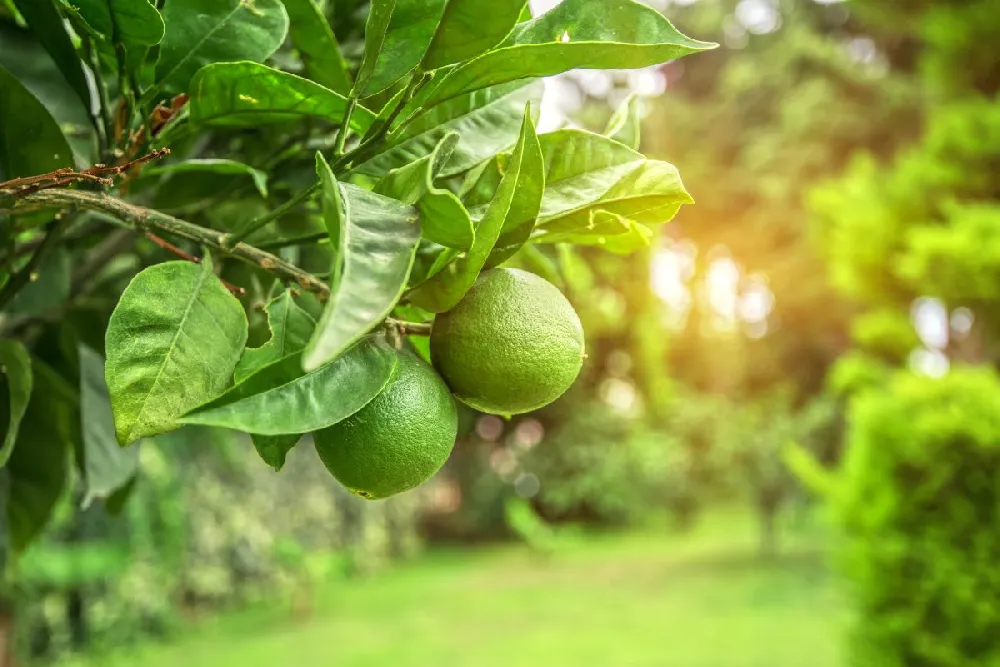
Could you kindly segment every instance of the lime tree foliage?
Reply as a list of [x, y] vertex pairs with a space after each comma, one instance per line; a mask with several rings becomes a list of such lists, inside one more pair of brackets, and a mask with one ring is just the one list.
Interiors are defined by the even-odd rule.
[[522, 0], [383, 0], [316, 3], [312, 0], [136, 0], [7, 0], [0, 5], [0, 271], [3, 443], [0, 451], [5, 543], [16, 553], [36, 536], [64, 492], [119, 506], [133, 485], [137, 444], [192, 424], [248, 432], [264, 462], [278, 470], [303, 435], [312, 434], [323, 462], [344, 485], [362, 497], [383, 498], [421, 484], [445, 462], [456, 439], [458, 400], [506, 416], [549, 404], [573, 383], [585, 354], [581, 322], [557, 289], [540, 278], [505, 266], [539, 244], [603, 246], [623, 254], [649, 244], [653, 226], [670, 220], [689, 198], [673, 165], [645, 158], [611, 131], [605, 135], [572, 129], [537, 135], [542, 77], [577, 68], [643, 68], [714, 47], [684, 36], [656, 11], [631, 0], [569, 0], [535, 18]]

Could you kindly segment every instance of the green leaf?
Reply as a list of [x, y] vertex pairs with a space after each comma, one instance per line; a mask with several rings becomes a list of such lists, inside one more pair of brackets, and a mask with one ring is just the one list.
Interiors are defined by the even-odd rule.
[[471, 59], [488, 51], [500, 44], [511, 32], [518, 20], [525, 3], [521, 0], [449, 0], [422, 64], [423, 69], [432, 70]]
[[24, 18], [32, 32], [49, 53], [66, 80], [81, 100], [85, 109], [90, 110], [92, 106], [89, 85], [81, 62], [60, 13], [53, 0], [15, 0], [14, 4]]
[[[343, 96], [312, 81], [256, 63], [240, 62], [210, 65], [200, 70], [191, 82], [192, 94], [190, 104], [191, 122], [195, 124], [239, 128], [254, 128], [262, 125], [300, 120], [304, 118], [318, 118], [330, 121], [342, 119], [347, 102]], [[363, 133], [375, 119], [374, 113], [359, 105], [351, 117], [351, 128]]]
[[355, 82], [355, 89], [352, 94], [358, 90], [364, 90], [373, 75], [376, 68], [386, 35], [396, 4], [396, 0], [371, 0], [370, 7], [365, 28], [364, 51]]
[[352, 82], [338, 43], [329, 23], [321, 10], [314, 0], [283, 0], [290, 22], [289, 32], [293, 45], [298, 51], [305, 66], [306, 77], [344, 96], [350, 94]]
[[166, 26], [155, 73], [157, 85], [166, 93], [187, 92], [192, 78], [202, 66], [220, 62], [246, 61], [263, 62], [279, 48], [288, 31], [288, 17], [280, 0], [170, 0], [165, 6], [163, 16]]
[[671, 220], [681, 205], [694, 202], [684, 188], [676, 168], [668, 163], [646, 159], [639, 153], [609, 138], [581, 130], [567, 129], [544, 135], [540, 139], [546, 167], [546, 185], [535, 238], [540, 238], [540, 234], [555, 234], [570, 231], [586, 231], [592, 222], [592, 209], [608, 211], [642, 223], [657, 224]]
[[[409, 73], [421, 62], [441, 20], [446, 0], [373, 0], [371, 14], [366, 29], [365, 57], [358, 78], [357, 89], [361, 96], [370, 96], [381, 92]], [[385, 16], [387, 11], [389, 15], [387, 24]]]
[[642, 99], [634, 93], [628, 96], [611, 117], [603, 133], [606, 136], [623, 144], [635, 150], [639, 150], [641, 131], [641, 107]]
[[676, 30], [671, 23], [656, 10], [632, 0], [565, 0], [552, 10], [531, 21], [518, 25], [502, 46], [455, 68], [424, 96], [425, 104], [430, 105], [476, 90], [528, 77], [544, 77], [575, 69], [636, 69], [654, 65], [718, 46], [713, 44], [689, 39]]
[[341, 190], [330, 168], [320, 152], [315, 154], [315, 167], [318, 180], [321, 187], [321, 204], [324, 223], [333, 253], [334, 259], [329, 282], [332, 291], [336, 290], [345, 266], [345, 243], [348, 236], [348, 228], [349, 222]]
[[397, 131], [391, 134], [383, 152], [357, 167], [354, 171], [361, 174], [380, 176], [393, 169], [407, 165], [431, 153], [447, 134], [457, 131], [461, 140], [439, 176], [449, 176], [460, 173], [514, 145], [520, 129], [525, 105], [530, 102], [533, 109], [538, 109], [544, 87], [540, 80], [526, 85], [522, 81], [472, 93], [436, 106], [418, 115]]
[[0, 171], [5, 179], [21, 177], [45, 173], [61, 168], [73, 165], [72, 152], [58, 125], [40, 101], [35, 97], [5, 68], [0, 67]]
[[590, 214], [590, 222], [586, 229], [544, 234], [534, 240], [539, 243], [570, 243], [578, 245], [588, 245], [599, 246], [606, 250], [620, 254], [628, 254], [649, 246], [654, 236], [653, 231], [643, 224], [608, 211], [594, 209]]
[[287, 356], [303, 350], [316, 326], [316, 322], [308, 313], [295, 303], [291, 290], [285, 290], [282, 294], [270, 301], [265, 307], [272, 337], [259, 348], [246, 348], [235, 369], [235, 381], [240, 382], [261, 369]]
[[105, 363], [100, 355], [84, 345], [79, 345], [82, 442], [83, 446], [83, 469], [86, 488], [85, 505], [96, 499], [105, 499], [134, 479], [138, 465], [139, 447], [124, 448], [118, 445], [115, 434], [115, 424], [105, 377]]
[[102, 48], [116, 58], [120, 57], [115, 48], [115, 42], [119, 41], [124, 48], [127, 62], [119, 62], [119, 67], [125, 68], [134, 73], [138, 72], [147, 49], [160, 43], [163, 38], [165, 29], [164, 22], [156, 8], [146, 0], [67, 0], [79, 13], [80, 17], [97, 33], [103, 37]]
[[223, 392], [229, 385], [247, 337], [247, 321], [241, 305], [213, 274], [210, 257], [207, 253], [201, 265], [185, 262], [170, 262], [147, 268], [134, 278], [124, 292], [110, 319], [106, 334], [106, 377], [114, 412], [117, 440], [124, 446], [140, 438], [166, 432], [180, 426], [179, 417]]
[[[336, 273], [340, 276], [313, 337], [304, 353], [304, 369], [314, 370], [333, 359], [384, 319], [398, 302], [409, 276], [420, 234], [416, 210], [397, 201], [350, 185], [339, 185], [344, 208], [342, 214], [346, 221], [340, 239], [332, 239], [339, 250], [337, 261], [343, 267]], [[322, 157], [317, 157], [317, 168], [325, 196], [332, 201], [337, 195], [330, 190], [339, 186]]]
[[[47, 109], [81, 163], [91, 164], [96, 161], [95, 146], [95, 125], [89, 109], [80, 104], [77, 96], [52, 59], [31, 33], [12, 24], [0, 22], [0, 67], [5, 68]], [[0, 156], [5, 152], [0, 146]]]
[[41, 315], [66, 302], [70, 294], [71, 280], [70, 253], [64, 248], [58, 248], [46, 257], [32, 277], [36, 278], [25, 285], [12, 300], [7, 309], [8, 313], [29, 316]]
[[[499, 237], [484, 268], [492, 268], [504, 262], [512, 256], [530, 239], [538, 217], [545, 188], [545, 178], [543, 174], [535, 178], [528, 179], [524, 182], [507, 216]], [[500, 154], [482, 165], [480, 169], [470, 173], [472, 184], [467, 186], [464, 195], [466, 205], [475, 209], [473, 215], [475, 219], [482, 216], [497, 190], [504, 173], [510, 155]]]
[[[306, 433], [332, 425], [353, 414], [378, 394], [386, 384], [397, 363], [395, 350], [379, 337], [368, 337], [358, 342], [335, 360], [287, 383], [256, 393], [249, 393], [261, 388], [263, 383], [254, 379], [259, 375], [268, 376], [274, 372], [269, 367], [236, 386], [217, 400], [196, 410], [184, 417], [184, 422], [239, 430], [269, 436]], [[288, 358], [298, 362], [298, 354]]]
[[520, 138], [511, 157], [496, 194], [476, 229], [476, 237], [472, 249], [410, 293], [411, 303], [432, 312], [444, 312], [455, 306], [473, 284], [483, 268], [504, 228], [507, 218], [513, 211], [516, 215], [521, 206], [515, 204], [515, 199], [520, 197], [521, 192], [532, 193], [537, 205], [537, 197], [544, 188], [544, 171], [541, 151], [530, 114], [525, 112]]
[[[52, 374], [36, 373], [34, 389], [18, 435], [17, 443], [3, 472], [8, 473], [9, 489], [7, 516], [10, 543], [15, 551], [22, 551], [38, 534], [48, 521], [57, 502], [64, 490], [67, 478], [70, 447], [73, 437], [70, 424], [75, 415], [75, 407], [50, 380]], [[35, 370], [41, 369], [36, 360]]]
[[164, 22], [156, 8], [147, 0], [68, 0], [90, 27], [112, 42], [117, 36], [125, 45], [134, 44], [149, 47], [160, 43], [164, 35]]
[[626, 233], [606, 237], [603, 242], [598, 240], [598, 245], [611, 252], [619, 254], [630, 254], [650, 246], [655, 236], [653, 231], [644, 225], [633, 220], [628, 220], [629, 229]]
[[6, 430], [0, 450], [0, 468], [5, 466], [12, 453], [21, 423], [28, 405], [31, 394], [33, 381], [30, 358], [26, 349], [20, 342], [12, 340], [0, 340], [0, 371], [4, 376], [4, 381], [0, 383], [0, 395], [7, 393], [6, 397], [0, 397], [3, 403], [0, 407], [0, 412], [6, 412], [5, 426]]
[[471, 248], [475, 236], [472, 221], [468, 212], [457, 196], [451, 191], [433, 186], [433, 178], [442, 171], [459, 141], [459, 136], [455, 131], [444, 136], [432, 153], [406, 166], [391, 171], [375, 185], [374, 192], [399, 200], [408, 205], [415, 205], [420, 214], [421, 232], [424, 238], [446, 247], [464, 250]]
[[288, 452], [301, 440], [302, 434], [290, 434], [274, 436], [251, 434], [251, 439], [259, 455], [264, 462], [276, 470], [280, 470], [284, 465]]
[[[143, 175], [152, 177], [159, 176], [183, 174], [191, 175], [196, 178], [203, 178], [205, 174], [233, 176], [245, 176], [250, 178], [258, 192], [263, 196], [267, 196], [267, 174], [248, 165], [230, 159], [192, 159], [183, 162], [149, 168], [145, 170]], [[170, 189], [169, 184], [166, 189]]]

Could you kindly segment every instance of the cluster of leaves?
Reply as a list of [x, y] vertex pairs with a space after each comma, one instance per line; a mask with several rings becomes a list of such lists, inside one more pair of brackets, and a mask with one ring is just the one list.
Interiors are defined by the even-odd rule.
[[[372, 0], [367, 12], [348, 1], [323, 7], [312, 0], [168, 0], [157, 4], [93, 0], [15, 0], [0, 6], [0, 28], [40, 56], [37, 72], [5, 53], [0, 60], [0, 164], [0, 203], [7, 242], [3, 278], [4, 449], [8, 531], [16, 550], [24, 547], [42, 526], [67, 479], [72, 450], [90, 500], [126, 492], [135, 468], [135, 449], [119, 449], [192, 423], [249, 432], [263, 460], [277, 469], [302, 435], [330, 426], [358, 411], [387, 385], [403, 335], [426, 333], [427, 322], [459, 301], [481, 272], [539, 244], [597, 245], [622, 253], [649, 244], [652, 225], [668, 221], [689, 198], [673, 166], [647, 158], [611, 136], [570, 129], [539, 136], [534, 131], [542, 77], [575, 68], [639, 68], [712, 47], [685, 37], [656, 11], [631, 0], [569, 0], [533, 19], [522, 0]], [[80, 169], [98, 159], [123, 178], [115, 195], [101, 192], [107, 171]], [[134, 166], [154, 148], [169, 148], [176, 157], [141, 172]], [[161, 247], [182, 260], [157, 264]], [[159, 238], [162, 233], [190, 246], [190, 253]], [[362, 10], [363, 28], [353, 26], [356, 8]], [[107, 223], [121, 228], [105, 236]]]

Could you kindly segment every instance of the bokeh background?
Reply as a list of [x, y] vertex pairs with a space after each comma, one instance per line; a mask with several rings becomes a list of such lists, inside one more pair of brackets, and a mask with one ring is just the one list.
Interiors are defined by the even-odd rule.
[[[578, 71], [547, 81], [539, 132], [569, 125], [601, 131], [620, 104], [640, 104], [642, 152], [677, 164], [695, 200], [641, 253], [624, 257], [601, 249], [533, 251], [519, 261], [561, 286], [579, 311], [588, 335], [588, 358], [581, 378], [566, 396], [542, 411], [506, 421], [465, 411], [456, 454], [431, 484], [386, 502], [360, 502], [335, 485], [305, 441], [277, 475], [237, 436], [191, 428], [144, 444], [132, 499], [120, 512], [65, 497], [52, 528], [19, 563], [17, 640], [35, 665], [167, 667], [387, 666], [956, 667], [1000, 665], [1000, 381], [996, 373], [1000, 334], [1000, 2], [993, 0], [648, 0], [688, 35], [721, 43], [720, 49], [643, 71]], [[537, 0], [536, 14], [557, 3]]]

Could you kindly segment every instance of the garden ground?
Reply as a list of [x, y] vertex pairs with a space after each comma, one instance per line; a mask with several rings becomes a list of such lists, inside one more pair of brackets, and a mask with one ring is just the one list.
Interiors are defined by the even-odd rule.
[[752, 522], [729, 513], [705, 521], [695, 532], [680, 536], [662, 528], [624, 534], [563, 535], [558, 552], [545, 558], [520, 545], [456, 551], [437, 550], [377, 575], [332, 583], [318, 589], [314, 613], [305, 621], [290, 614], [287, 605], [271, 604], [202, 621], [175, 644], [146, 645], [127, 652], [73, 663], [73, 667], [217, 667], [230, 665], [244, 667], [410, 667], [439, 665], [478, 667], [594, 666], [613, 667], [839, 667], [845, 616], [836, 586], [817, 544], [816, 531], [799, 532], [786, 542], [782, 557], [766, 561], [756, 557]]

